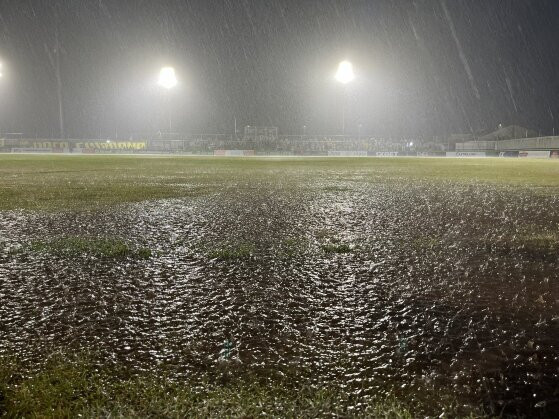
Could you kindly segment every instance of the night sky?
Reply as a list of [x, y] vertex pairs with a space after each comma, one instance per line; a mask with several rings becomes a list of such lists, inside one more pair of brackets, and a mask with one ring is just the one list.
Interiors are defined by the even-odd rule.
[[[69, 0], [65, 1], [1, 0], [0, 5], [0, 54], [4, 75], [0, 82], [0, 131], [22, 132], [30, 136], [58, 136], [58, 109], [54, 66], [51, 62], [57, 25], [62, 48], [61, 67], [67, 135], [76, 138], [106, 136], [126, 138], [133, 133], [149, 133], [164, 127], [165, 114], [171, 108], [175, 130], [187, 133], [232, 133], [235, 116], [239, 125], [275, 125], [285, 134], [300, 134], [305, 124], [309, 133], [340, 133], [342, 97], [346, 96], [347, 132], [356, 134], [359, 123], [363, 134], [398, 137], [427, 137], [493, 129], [500, 123], [522, 125], [550, 135], [559, 115], [559, 1], [555, 0], [362, 0], [341, 1], [329, 0], [180, 0]], [[156, 85], [157, 73], [163, 65], [175, 66], [181, 84], [167, 95]], [[339, 60], [352, 60], [358, 77], [345, 91], [333, 78]]]

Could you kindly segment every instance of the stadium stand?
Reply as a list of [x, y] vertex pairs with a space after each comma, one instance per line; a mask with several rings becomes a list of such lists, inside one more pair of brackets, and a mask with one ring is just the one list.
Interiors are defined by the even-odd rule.
[[445, 140], [424, 140], [420, 138], [402, 138], [356, 137], [337, 135], [279, 135], [277, 127], [246, 126], [242, 138], [233, 135], [217, 134], [186, 135], [175, 133], [165, 133], [133, 135], [129, 140], [101, 139], [34, 139], [24, 138], [22, 134], [4, 135], [0, 140], [0, 152], [72, 153], [129, 153], [223, 155], [310, 155], [351, 156], [382, 155], [386, 156], [401, 155], [445, 155], [463, 157], [490, 156], [533, 156], [546, 154], [556, 156], [559, 149], [559, 136], [547, 137], [523, 137], [534, 132], [524, 128], [512, 125], [507, 127], [500, 127], [495, 131], [475, 138], [472, 134], [454, 134]]
[[57, 140], [47, 139], [21, 139], [0, 140], [0, 151], [9, 152], [58, 152], [81, 153], [170, 153], [193, 154], [214, 154], [214, 150], [250, 150], [257, 154], [292, 155], [327, 155], [333, 151], [342, 156], [344, 152], [353, 152], [353, 155], [364, 155], [380, 152], [395, 152], [405, 154], [425, 149], [424, 142], [419, 139], [391, 139], [367, 137], [357, 138], [346, 136], [278, 136], [276, 131], [268, 131], [268, 135], [262, 135], [260, 131], [253, 131], [241, 138], [235, 138], [229, 135], [201, 135], [187, 136], [160, 134], [142, 139], [137, 136], [130, 140], [98, 139], [90, 139], [86, 140], [78, 139]]

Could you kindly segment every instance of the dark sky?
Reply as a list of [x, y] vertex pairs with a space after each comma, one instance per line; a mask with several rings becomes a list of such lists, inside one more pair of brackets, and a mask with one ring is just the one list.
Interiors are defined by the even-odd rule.
[[[343, 0], [156, 0], [0, 0], [0, 59], [4, 64], [4, 76], [0, 81], [0, 131], [15, 131], [38, 136], [58, 135], [56, 76], [49, 57], [55, 44], [55, 29], [58, 24], [62, 46], [61, 67], [68, 136], [80, 138], [155, 131], [163, 127], [167, 109], [172, 109], [175, 129], [185, 132], [232, 133], [235, 116], [241, 125], [276, 125], [282, 133], [300, 133], [305, 124], [309, 133], [339, 133], [341, 129], [341, 105], [345, 93], [332, 77], [340, 59], [352, 60], [358, 77], [346, 90], [347, 132], [356, 132], [360, 123], [364, 134], [400, 137], [443, 136], [451, 132], [467, 132], [494, 128], [498, 124], [518, 124], [550, 134], [559, 115], [559, 0]], [[174, 65], [180, 78], [180, 86], [165, 96], [155, 83], [160, 66]]]

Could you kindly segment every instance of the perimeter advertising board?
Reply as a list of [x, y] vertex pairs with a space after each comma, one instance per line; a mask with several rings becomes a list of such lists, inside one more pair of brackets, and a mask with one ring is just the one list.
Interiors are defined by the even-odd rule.
[[519, 152], [517, 151], [501, 151], [503, 152], [499, 152], [499, 157], [511, 158], [515, 158], [519, 157]]
[[254, 156], [255, 154], [254, 150], [214, 150], [214, 156]]
[[79, 142], [73, 143], [74, 147], [73, 151], [78, 152], [87, 153], [91, 153], [107, 151], [144, 151], [146, 148], [146, 142], [115, 141], [85, 141], [83, 142]]
[[468, 158], [490, 157], [487, 152], [465, 151], [457, 151], [455, 152], [446, 152], [446, 157]]
[[537, 151], [520, 151], [519, 153], [519, 157], [524, 158], [548, 158], [552, 157], [552, 152], [548, 150], [549, 151], [543, 151], [539, 150]]
[[328, 156], [347, 157], [365, 157], [368, 155], [367, 151], [328, 151]]
[[374, 156], [379, 157], [396, 157], [400, 154], [397, 152], [375, 152]]

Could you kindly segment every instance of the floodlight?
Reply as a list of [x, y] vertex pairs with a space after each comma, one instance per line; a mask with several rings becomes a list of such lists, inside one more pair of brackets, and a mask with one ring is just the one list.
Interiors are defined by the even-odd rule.
[[347, 84], [355, 79], [355, 76], [352, 63], [348, 61], [343, 61], [339, 63], [337, 71], [335, 77], [337, 81], [343, 84]]
[[3, 76], [3, 65], [0, 61], [0, 78], [4, 77]]
[[174, 68], [172, 67], [163, 67], [160, 71], [159, 75], [158, 84], [159, 85], [167, 89], [171, 89], [177, 85], [177, 80]]

